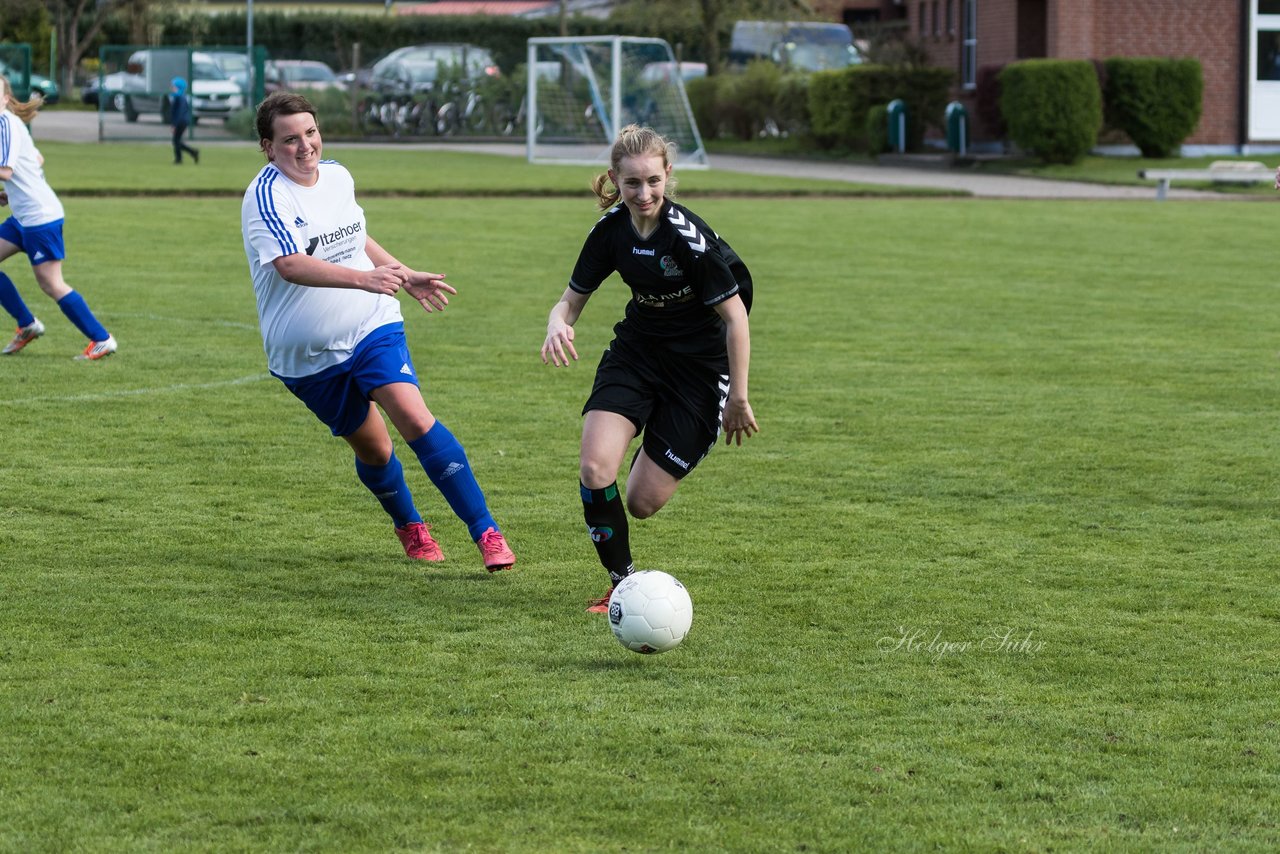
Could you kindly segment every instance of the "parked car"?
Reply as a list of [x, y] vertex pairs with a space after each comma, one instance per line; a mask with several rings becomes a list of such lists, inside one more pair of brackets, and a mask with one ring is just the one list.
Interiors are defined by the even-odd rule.
[[[58, 102], [60, 95], [57, 84], [50, 78], [32, 72], [29, 77], [30, 89], [30, 94], [40, 94], [46, 104], [54, 104]], [[0, 60], [0, 75], [4, 76], [13, 84], [20, 84], [23, 76], [19, 71]]]
[[250, 65], [248, 56], [244, 53], [221, 51], [214, 51], [206, 53], [228, 78], [237, 84], [243, 94], [248, 95], [248, 81]]
[[303, 60], [278, 60], [267, 63], [264, 73], [265, 92], [283, 91], [323, 90], [331, 88], [344, 89], [345, 85], [338, 77], [330, 66], [322, 62]]
[[124, 72], [116, 72], [102, 76], [95, 75], [90, 78], [81, 89], [81, 99], [82, 103], [98, 106], [105, 92], [105, 101], [101, 106], [105, 111], [119, 110], [123, 105], [125, 80], [128, 75]]
[[854, 43], [850, 28], [845, 24], [818, 22], [737, 21], [732, 31], [729, 55], [729, 64], [740, 67], [754, 60], [768, 60], [790, 69], [805, 72], [843, 68], [862, 63], [862, 57]]
[[403, 47], [393, 51], [374, 64], [371, 70], [371, 79], [375, 81], [380, 77], [387, 77], [386, 70], [393, 65], [406, 62], [416, 64], [433, 63], [442, 71], [446, 69], [457, 69], [464, 80], [472, 81], [499, 74], [499, 69], [488, 49], [465, 43], [430, 43]]
[[[136, 122], [141, 114], [154, 113], [166, 118], [170, 80], [176, 76], [186, 76], [188, 68], [186, 49], [153, 48], [138, 51], [130, 56], [120, 106], [127, 122]], [[228, 78], [207, 53], [194, 52], [189, 55], [191, 76], [189, 92], [192, 101], [193, 123], [205, 118], [220, 118], [225, 121], [231, 113], [245, 105], [244, 95], [237, 84]]]
[[[674, 79], [677, 69], [677, 63], [668, 61], [649, 63], [643, 67], [640, 77], [644, 83], [656, 83], [669, 82]], [[707, 76], [707, 63], [684, 61], [678, 63], [679, 75], [684, 82]]]
[[399, 59], [389, 62], [379, 63], [377, 68], [372, 72], [368, 82], [368, 88], [381, 95], [388, 96], [411, 96], [431, 91], [440, 77], [440, 65], [433, 61], [419, 61], [407, 59]]

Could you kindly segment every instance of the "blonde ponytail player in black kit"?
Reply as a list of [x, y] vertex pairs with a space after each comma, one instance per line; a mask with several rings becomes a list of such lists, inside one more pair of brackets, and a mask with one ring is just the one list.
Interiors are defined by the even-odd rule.
[[[613, 271], [632, 289], [632, 297], [598, 366], [593, 388], [585, 405], [580, 460], [580, 485], [586, 525], [613, 586], [633, 571], [626, 512], [640, 519], [654, 515], [675, 494], [680, 482], [713, 447], [722, 428], [728, 445], [759, 431], [748, 397], [752, 281], [748, 270], [731, 247], [700, 218], [671, 199], [672, 144], [650, 128], [631, 125], [621, 131], [611, 151], [611, 168], [592, 184], [604, 214], [588, 234], [566, 290], [551, 311], [541, 355], [543, 362], [561, 368], [579, 359], [574, 344], [574, 326], [590, 296]], [[627, 477], [625, 509], [617, 485], [617, 475], [633, 438], [644, 435]], [[588, 612], [606, 613], [612, 587], [602, 598], [589, 601]]]

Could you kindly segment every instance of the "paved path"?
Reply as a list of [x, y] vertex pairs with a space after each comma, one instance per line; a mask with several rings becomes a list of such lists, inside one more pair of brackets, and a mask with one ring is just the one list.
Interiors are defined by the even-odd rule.
[[[1155, 200], [1155, 186], [1116, 186], [977, 173], [956, 168], [896, 166], [713, 154], [710, 161], [714, 169], [753, 174], [776, 175], [895, 186], [950, 189], [967, 192], [976, 197], [993, 198], [1092, 199], [1122, 199]], [[91, 143], [99, 141], [99, 114], [94, 111], [52, 111], [42, 113], [32, 125], [36, 139]], [[168, 144], [168, 129], [154, 117], [144, 117], [137, 123], [127, 124], [119, 113], [103, 113], [102, 135], [112, 139], [147, 139]], [[442, 150], [459, 150], [515, 157], [525, 157], [525, 146], [520, 143], [449, 143], [425, 142], [420, 146]], [[194, 130], [199, 144], [241, 143], [226, 132], [219, 121], [204, 121]], [[1167, 196], [1171, 199], [1242, 200], [1241, 196], [1171, 187]], [[364, 145], [401, 148], [414, 144], [388, 143], [340, 143], [344, 145]]]

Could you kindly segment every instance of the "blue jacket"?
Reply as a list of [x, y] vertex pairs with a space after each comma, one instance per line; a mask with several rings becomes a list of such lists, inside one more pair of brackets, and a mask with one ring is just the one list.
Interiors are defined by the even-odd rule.
[[175, 126], [191, 124], [192, 110], [190, 100], [186, 93], [186, 81], [179, 76], [170, 81], [175, 91], [169, 95], [169, 123]]

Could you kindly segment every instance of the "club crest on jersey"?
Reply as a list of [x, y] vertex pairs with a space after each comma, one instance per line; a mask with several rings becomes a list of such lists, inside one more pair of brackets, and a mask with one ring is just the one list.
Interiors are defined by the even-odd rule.
[[664, 277], [670, 278], [683, 276], [683, 272], [672, 255], [665, 255], [659, 262], [664, 272]]

